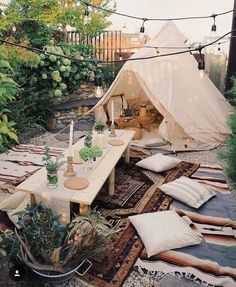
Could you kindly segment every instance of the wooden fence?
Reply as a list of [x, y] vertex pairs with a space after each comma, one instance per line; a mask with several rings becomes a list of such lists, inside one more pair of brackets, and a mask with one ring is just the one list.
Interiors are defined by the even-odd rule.
[[94, 53], [95, 54], [91, 55], [91, 56], [103, 61], [108, 61], [118, 59], [121, 52], [121, 44], [122, 36], [121, 31], [116, 30], [110, 31], [106, 30], [108, 31], [103, 31], [99, 33], [95, 36], [86, 36], [82, 35], [79, 31], [68, 31], [66, 37], [66, 42], [70, 43], [79, 44], [84, 44], [91, 45], [95, 48]]

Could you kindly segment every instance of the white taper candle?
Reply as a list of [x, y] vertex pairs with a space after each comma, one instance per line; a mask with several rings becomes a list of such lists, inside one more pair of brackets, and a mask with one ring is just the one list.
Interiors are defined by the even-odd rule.
[[74, 123], [72, 119], [70, 126], [69, 140], [69, 144], [68, 155], [70, 157], [72, 156], [72, 152], [73, 138], [73, 133]]
[[114, 124], [114, 102], [112, 101], [111, 111], [112, 117], [112, 124]]

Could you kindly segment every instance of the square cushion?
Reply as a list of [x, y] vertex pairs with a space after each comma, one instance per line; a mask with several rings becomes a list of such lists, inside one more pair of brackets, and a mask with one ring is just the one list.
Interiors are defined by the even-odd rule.
[[160, 186], [160, 189], [166, 194], [190, 206], [195, 208], [199, 208], [200, 206], [206, 202], [216, 194], [214, 191], [209, 190], [204, 186], [198, 182], [192, 179], [183, 176], [178, 179], [166, 184]]
[[144, 244], [148, 257], [150, 257], [161, 252], [177, 248], [193, 245], [200, 244], [202, 240], [202, 235], [191, 229], [190, 225], [191, 221], [189, 218], [185, 219], [184, 217], [180, 217], [174, 210], [167, 210], [169, 211], [155, 212], [132, 216], [129, 217], [130, 221], [131, 221]]
[[162, 172], [168, 170], [177, 166], [181, 161], [180, 159], [176, 158], [175, 158], [158, 153], [158, 154], [151, 156], [136, 163], [136, 165], [142, 168], [143, 168], [154, 171], [155, 172]]

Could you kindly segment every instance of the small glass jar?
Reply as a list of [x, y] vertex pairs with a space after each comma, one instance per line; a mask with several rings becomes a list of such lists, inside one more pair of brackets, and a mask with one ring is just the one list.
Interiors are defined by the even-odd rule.
[[92, 159], [87, 159], [89, 160], [85, 161], [84, 166], [85, 171], [88, 172], [92, 170], [93, 169], [94, 161], [95, 163], [94, 159], [90, 158]]
[[52, 189], [57, 187], [58, 185], [58, 172], [57, 170], [55, 171], [47, 171], [47, 179], [48, 183], [47, 184], [48, 188], [51, 188]]

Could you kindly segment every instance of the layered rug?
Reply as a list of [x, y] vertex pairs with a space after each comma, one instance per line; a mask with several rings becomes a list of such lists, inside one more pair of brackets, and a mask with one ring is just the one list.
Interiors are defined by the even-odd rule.
[[135, 263], [143, 251], [143, 244], [132, 225], [129, 221], [128, 216], [138, 214], [157, 211], [161, 211], [169, 209], [172, 199], [162, 193], [158, 186], [181, 176], [189, 176], [197, 170], [198, 165], [189, 163], [182, 162], [177, 168], [166, 174], [156, 175], [155, 184], [148, 176], [143, 173], [141, 169], [133, 164], [141, 158], [132, 156], [131, 163], [127, 164], [120, 162], [116, 170], [116, 179], [115, 192], [114, 196], [110, 197], [105, 192], [100, 194], [94, 204], [99, 210], [109, 221], [118, 232], [112, 238], [113, 247], [111, 252], [104, 257], [102, 261], [98, 262], [94, 261], [92, 267], [89, 272], [82, 278], [88, 283], [94, 286], [104, 287], [109, 286], [122, 286], [124, 282], [132, 270]]
[[[129, 287], [134, 286], [176, 286], [172, 278], [186, 278], [196, 283], [200, 283], [204, 286], [221, 286], [230, 287], [236, 286], [236, 258], [235, 254], [236, 238], [236, 226], [231, 220], [236, 218], [236, 202], [229, 190], [220, 166], [200, 166], [192, 163], [182, 162], [175, 168], [168, 172], [159, 174], [141, 169], [135, 165], [136, 161], [151, 155], [143, 152], [143, 150], [136, 149], [131, 151], [131, 163], [125, 164], [121, 159], [116, 170], [116, 177], [115, 192], [114, 196], [108, 196], [107, 192], [101, 192], [93, 204], [109, 221], [118, 232], [112, 238], [113, 249], [100, 261], [94, 261], [91, 269], [83, 278], [83, 285], [104, 287], [112, 286], [116, 287], [121, 286]], [[161, 253], [148, 259], [142, 242], [127, 218], [131, 215], [166, 210], [170, 208], [175, 208], [179, 214], [186, 214], [205, 237], [201, 245], [173, 250]], [[19, 145], [7, 154], [0, 154], [0, 181], [3, 192], [5, 187], [9, 193], [9, 186], [16, 186], [42, 166], [42, 156], [44, 152], [44, 147], [38, 147], [30, 145]], [[175, 180], [181, 176], [187, 176], [198, 181], [216, 192], [216, 196], [198, 210], [194, 210], [162, 193], [160, 185]], [[52, 154], [56, 155], [62, 153], [62, 149], [51, 149]], [[6, 218], [1, 212], [0, 217], [0, 226]], [[166, 279], [166, 285], [161, 284]], [[10, 222], [4, 223], [10, 225]]]

